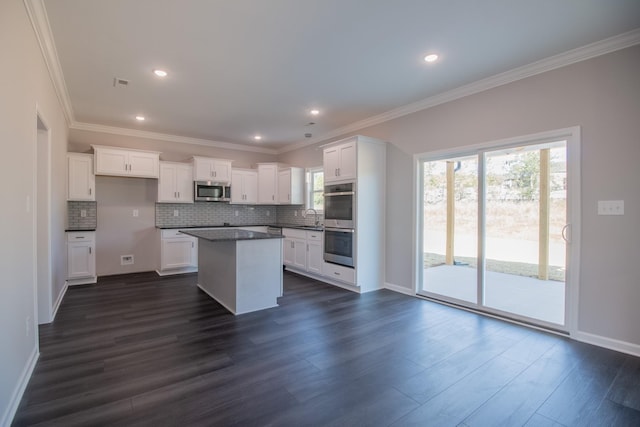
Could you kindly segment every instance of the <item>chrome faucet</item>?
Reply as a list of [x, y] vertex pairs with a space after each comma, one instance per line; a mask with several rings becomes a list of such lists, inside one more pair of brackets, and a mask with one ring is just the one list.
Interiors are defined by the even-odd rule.
[[309, 211], [313, 211], [314, 215], [314, 225], [317, 227], [319, 224], [318, 218], [318, 214], [316, 210], [312, 208], [309, 208], [305, 210], [304, 217], [306, 218], [308, 210]]

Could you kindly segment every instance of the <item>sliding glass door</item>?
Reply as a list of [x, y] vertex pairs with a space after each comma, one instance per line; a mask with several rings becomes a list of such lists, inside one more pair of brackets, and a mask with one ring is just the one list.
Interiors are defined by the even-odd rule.
[[420, 203], [418, 274], [418, 293], [431, 297], [539, 324], [563, 329], [567, 321], [566, 304], [567, 300], [568, 204], [569, 187], [567, 153], [567, 139], [556, 139], [543, 142], [536, 141], [507, 144], [479, 149], [454, 155], [422, 156], [419, 161]]
[[[424, 178], [424, 261], [424, 279], [423, 283], [425, 291], [473, 303], [477, 303], [478, 231], [478, 162], [475, 156], [423, 162]], [[455, 280], [450, 279], [455, 275]]]

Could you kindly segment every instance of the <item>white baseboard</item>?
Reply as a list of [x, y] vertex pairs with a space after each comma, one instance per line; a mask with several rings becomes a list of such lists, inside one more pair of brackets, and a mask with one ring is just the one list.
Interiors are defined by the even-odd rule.
[[67, 283], [68, 286], [83, 285], [88, 284], [93, 284], [97, 283], [97, 276], [91, 276], [91, 277], [76, 279], [68, 279], [66, 283]]
[[13, 392], [10, 400], [0, 422], [0, 426], [5, 427], [10, 427], [31, 376], [38, 360], [39, 354], [37, 346], [35, 346], [24, 368], [17, 384]]
[[156, 273], [160, 276], [164, 276], [181, 274], [198, 272], [198, 268], [196, 267], [183, 267], [185, 268], [181, 268], [166, 270], [155, 270]]
[[384, 287], [386, 289], [407, 295], [411, 296], [415, 296], [415, 292], [411, 289], [391, 283], [385, 282]]
[[640, 345], [615, 339], [580, 331], [571, 334], [570, 337], [578, 341], [606, 348], [638, 357], [640, 357]]
[[69, 286], [67, 281], [65, 281], [63, 288], [54, 304], [53, 309], [51, 321], [52, 322], [54, 321], [57, 314], [59, 308]]

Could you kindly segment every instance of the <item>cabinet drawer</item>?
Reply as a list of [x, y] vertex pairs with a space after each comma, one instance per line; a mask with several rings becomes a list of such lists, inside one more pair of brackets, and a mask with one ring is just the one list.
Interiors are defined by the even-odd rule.
[[178, 237], [180, 238], [184, 238], [191, 237], [187, 235], [180, 232], [180, 230], [176, 229], [168, 229], [166, 230], [162, 230], [162, 237], [163, 239], [170, 238], [174, 238]]
[[323, 240], [323, 232], [321, 231], [306, 231], [306, 239], [309, 241], [318, 241], [318, 242]]
[[351, 284], [355, 284], [355, 269], [351, 268], [330, 263], [324, 262], [323, 265], [323, 274], [328, 277], [337, 280], [345, 282]]
[[88, 232], [67, 232], [67, 241], [69, 242], [84, 241], [93, 241], [95, 238], [95, 232], [90, 231]]
[[301, 239], [306, 239], [306, 232], [305, 230], [286, 228], [282, 228], [282, 234], [286, 237], [296, 238]]

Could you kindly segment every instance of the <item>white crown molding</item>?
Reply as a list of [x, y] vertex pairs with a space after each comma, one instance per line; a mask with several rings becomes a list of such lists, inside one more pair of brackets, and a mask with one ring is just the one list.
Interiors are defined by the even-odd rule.
[[62, 71], [45, 7], [43, 0], [23, 0], [37, 39], [56, 94], [61, 105], [67, 124], [71, 124], [74, 120], [74, 113]]
[[73, 122], [69, 127], [70, 129], [95, 132], [125, 136], [143, 138], [177, 143], [197, 145], [220, 148], [238, 151], [245, 151], [276, 155], [278, 150], [261, 147], [256, 147], [239, 144], [202, 139], [181, 136], [162, 133], [153, 132], [95, 124], [78, 122]]
[[639, 44], [640, 40], [640, 28], [553, 56], [495, 75], [413, 103], [382, 113], [337, 129], [317, 137], [286, 146], [278, 150], [278, 155], [287, 152], [351, 133], [404, 116], [455, 100], [529, 77], [576, 63]]

